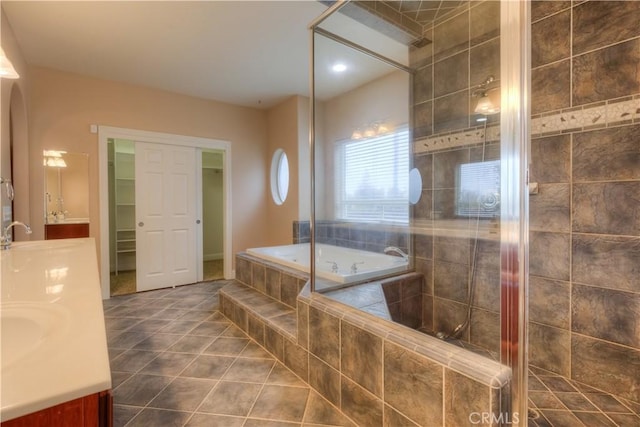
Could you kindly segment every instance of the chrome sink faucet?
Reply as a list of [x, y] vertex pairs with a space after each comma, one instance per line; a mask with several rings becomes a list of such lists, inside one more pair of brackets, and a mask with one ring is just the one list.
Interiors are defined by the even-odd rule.
[[19, 221], [14, 221], [4, 228], [2, 235], [0, 237], [0, 249], [3, 250], [9, 249], [12, 242], [12, 237], [9, 233], [9, 230], [13, 227], [17, 225], [23, 226], [25, 228], [27, 235], [32, 233], [30, 226]]
[[403, 251], [399, 248], [394, 246], [389, 246], [384, 249], [384, 253], [387, 254], [393, 252], [394, 252], [400, 255], [404, 260], [408, 260], [408, 254]]

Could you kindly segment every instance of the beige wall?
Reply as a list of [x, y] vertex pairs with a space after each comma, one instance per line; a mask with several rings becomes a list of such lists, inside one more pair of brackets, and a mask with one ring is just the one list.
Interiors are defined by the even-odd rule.
[[[13, 123], [13, 135], [14, 169], [21, 172], [29, 170], [28, 157], [29, 148], [28, 139], [27, 110], [28, 77], [27, 72], [27, 66], [15, 39], [12, 29], [3, 11], [1, 15], [1, 33], [0, 38], [3, 50], [14, 66], [21, 78], [17, 80], [0, 79], [0, 118], [1, 122], [0, 129], [1, 138], [0, 149], [0, 176], [7, 178], [11, 176], [10, 147], [10, 110]], [[14, 185], [16, 192], [16, 196], [14, 200], [14, 219], [27, 222], [29, 209], [29, 179], [17, 179]], [[1, 211], [11, 207], [11, 203], [7, 198], [4, 189], [0, 198]], [[14, 240], [25, 240], [28, 236], [20, 229], [14, 232]], [[7, 221], [0, 221], [5, 225]]]
[[[90, 125], [94, 124], [231, 141], [232, 165], [233, 253], [252, 246], [261, 246], [271, 244], [264, 213], [267, 203], [266, 184], [267, 170], [266, 113], [260, 110], [236, 106], [142, 87], [104, 80], [38, 67], [29, 67], [30, 91], [29, 125], [31, 150], [30, 164], [41, 166], [32, 167], [28, 177], [31, 183], [31, 221], [36, 239], [43, 238], [43, 225], [42, 210], [44, 183], [41, 155], [43, 149], [58, 149], [67, 151], [89, 153], [89, 174], [91, 235], [99, 240], [98, 153], [98, 135], [90, 133]], [[28, 178], [20, 174], [20, 179]]]
[[[409, 124], [409, 75], [403, 71], [394, 71], [369, 83], [323, 103], [321, 110], [323, 120], [317, 120], [316, 126], [320, 127], [316, 143], [324, 147], [322, 155], [324, 163], [317, 162], [316, 181], [316, 187], [325, 189], [321, 192], [316, 191], [317, 197], [316, 215], [318, 219], [333, 219], [334, 195], [334, 168], [333, 163], [335, 142], [350, 138], [354, 130], [364, 124], [382, 120], [386, 124], [393, 126]], [[319, 182], [320, 176], [324, 176], [324, 182]]]
[[270, 244], [291, 244], [293, 240], [293, 220], [309, 220], [309, 190], [310, 182], [309, 178], [308, 123], [308, 98], [294, 96], [268, 111], [268, 155], [269, 167], [272, 156], [278, 148], [283, 149], [287, 155], [289, 163], [290, 186], [287, 198], [282, 205], [277, 206], [271, 197], [270, 182], [267, 182], [266, 190], [269, 198], [266, 214]]

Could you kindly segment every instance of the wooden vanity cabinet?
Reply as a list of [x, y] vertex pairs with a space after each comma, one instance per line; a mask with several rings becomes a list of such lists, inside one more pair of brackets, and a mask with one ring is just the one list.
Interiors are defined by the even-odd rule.
[[57, 239], [89, 237], [89, 223], [55, 223], [51, 224], [45, 224], [45, 240]]
[[104, 391], [70, 401], [26, 415], [1, 423], [1, 427], [113, 427], [113, 420], [112, 397], [110, 391]]

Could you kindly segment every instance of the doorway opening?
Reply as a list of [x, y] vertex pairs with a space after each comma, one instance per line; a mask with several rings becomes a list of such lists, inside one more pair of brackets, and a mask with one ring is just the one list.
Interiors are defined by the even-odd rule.
[[228, 142], [208, 139], [99, 126], [100, 206], [101, 230], [100, 237], [102, 298], [147, 290], [211, 280], [232, 278], [231, 260], [230, 147]]
[[216, 150], [202, 150], [202, 206], [203, 240], [202, 244], [203, 252], [203, 281], [219, 280], [224, 278], [223, 223], [223, 192], [224, 188], [223, 175], [223, 152]]

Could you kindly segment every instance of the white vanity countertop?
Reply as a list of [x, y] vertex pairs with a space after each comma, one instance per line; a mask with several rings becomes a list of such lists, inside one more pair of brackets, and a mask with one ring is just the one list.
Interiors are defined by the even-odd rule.
[[82, 238], [13, 243], [10, 249], [0, 251], [0, 296], [0, 352], [0, 420], [5, 421], [87, 395], [110, 389], [111, 380], [95, 243], [94, 238]]

